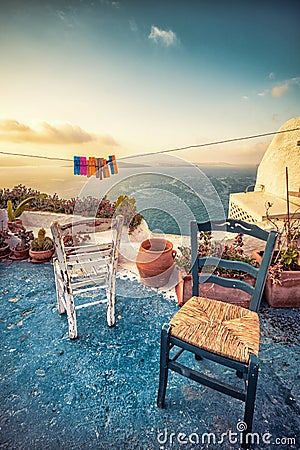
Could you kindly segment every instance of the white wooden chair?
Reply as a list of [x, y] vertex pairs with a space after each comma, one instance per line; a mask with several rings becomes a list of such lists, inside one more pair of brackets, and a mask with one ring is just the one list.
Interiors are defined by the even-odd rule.
[[[76, 310], [107, 302], [107, 324], [112, 327], [115, 323], [115, 290], [119, 248], [120, 244], [123, 222], [123, 216], [117, 216], [114, 220], [88, 219], [60, 226], [58, 222], [52, 223], [51, 230], [56, 251], [56, 255], [53, 261], [57, 296], [58, 310], [60, 314], [67, 313], [69, 331], [69, 337], [74, 340], [77, 336]], [[86, 302], [86, 296], [77, 299], [81, 294], [98, 289], [105, 286], [106, 292], [106, 299]], [[97, 244], [93, 238], [94, 231], [101, 230], [109, 227], [110, 230], [104, 233], [109, 235], [108, 242]], [[64, 244], [64, 238], [73, 241], [72, 247]], [[74, 299], [76, 296], [76, 305]]]

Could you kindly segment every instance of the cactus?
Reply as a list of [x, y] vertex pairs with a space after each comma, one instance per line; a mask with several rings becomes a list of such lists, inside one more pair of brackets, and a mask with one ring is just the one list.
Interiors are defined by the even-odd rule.
[[41, 228], [38, 232], [38, 238], [37, 236], [38, 246], [41, 248], [43, 248], [43, 246], [45, 238], [46, 232], [44, 228]]
[[53, 248], [53, 241], [50, 237], [46, 237], [46, 232], [44, 228], [41, 228], [38, 232], [38, 237], [33, 240], [31, 244], [31, 249], [34, 251], [44, 251]]
[[51, 238], [49, 237], [45, 237], [43, 244], [43, 250], [50, 250], [53, 246], [53, 242]]

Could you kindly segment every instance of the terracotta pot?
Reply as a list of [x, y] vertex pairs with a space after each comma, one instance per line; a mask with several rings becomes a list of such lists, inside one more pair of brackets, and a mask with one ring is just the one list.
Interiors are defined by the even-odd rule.
[[190, 274], [187, 275], [182, 278], [181, 274], [179, 272], [179, 279], [178, 283], [175, 287], [175, 291], [177, 299], [178, 304], [179, 306], [183, 306], [192, 296], [192, 275]]
[[50, 261], [51, 257], [52, 258], [54, 251], [54, 247], [50, 249], [42, 251], [34, 251], [30, 249], [29, 251], [29, 255], [33, 263], [34, 262], [45, 262]]
[[29, 245], [27, 248], [23, 249], [19, 249], [17, 245], [13, 250], [12, 248], [12, 253], [10, 256], [11, 259], [18, 260], [23, 260], [28, 258], [29, 256]]
[[[281, 282], [274, 285], [270, 278], [267, 278], [266, 284], [264, 292], [264, 296], [269, 306], [276, 308], [300, 308], [300, 271], [281, 271], [279, 281]], [[262, 259], [262, 252], [256, 251], [252, 253], [252, 257], [256, 259], [260, 264]]]
[[174, 269], [174, 260], [177, 252], [173, 248], [173, 244], [168, 240], [160, 238], [152, 238], [144, 241], [142, 243], [139, 250], [136, 261], [137, 268], [142, 282], [146, 285], [153, 287], [161, 287], [167, 284]]
[[5, 258], [10, 255], [11, 251], [9, 246], [7, 243], [4, 247], [0, 247], [0, 259]]
[[[251, 296], [247, 293], [238, 289], [224, 287], [217, 284], [207, 282], [209, 283], [203, 283], [199, 285], [199, 294], [197, 295], [204, 297], [222, 301], [247, 308], [249, 308]], [[190, 274], [184, 277], [182, 281], [181, 279], [175, 289], [177, 297], [178, 303], [181, 306], [189, 300], [192, 296], [192, 275]], [[250, 276], [246, 276], [244, 279], [245, 281], [253, 286], [255, 282], [254, 278]]]
[[15, 232], [19, 231], [22, 226], [23, 226], [22, 219], [15, 219], [15, 221], [14, 222], [8, 221], [7, 224], [8, 228], [11, 232]]
[[278, 308], [300, 308], [300, 271], [283, 271], [280, 275], [280, 284], [273, 284], [271, 280], [268, 277], [266, 284], [264, 293], [267, 302], [271, 307]]

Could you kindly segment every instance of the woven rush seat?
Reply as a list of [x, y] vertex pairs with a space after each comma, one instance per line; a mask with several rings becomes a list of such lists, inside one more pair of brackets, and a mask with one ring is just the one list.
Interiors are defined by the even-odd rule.
[[232, 304], [206, 298], [194, 296], [176, 313], [170, 322], [170, 334], [191, 344], [214, 353], [243, 363], [247, 363], [251, 353], [257, 356], [259, 349], [260, 331], [258, 313]]

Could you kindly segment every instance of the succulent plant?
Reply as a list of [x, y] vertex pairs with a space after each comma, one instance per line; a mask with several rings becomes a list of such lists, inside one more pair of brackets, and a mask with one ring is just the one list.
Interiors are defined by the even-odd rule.
[[31, 243], [31, 250], [36, 251], [43, 251], [52, 249], [54, 245], [53, 241], [50, 237], [46, 237], [46, 232], [44, 228], [41, 228], [38, 232], [38, 237], [34, 239]]
[[24, 227], [22, 227], [15, 235], [19, 237], [21, 243], [17, 244], [17, 249], [20, 250], [24, 250], [27, 248], [29, 248], [29, 243], [34, 239], [33, 232], [31, 231], [26, 231]]
[[[32, 196], [21, 201], [18, 206], [14, 210], [13, 208], [13, 204], [11, 200], [7, 200], [7, 209], [8, 217], [9, 221], [14, 222], [16, 218], [20, 216], [26, 208], [26, 207], [31, 201], [36, 199], [36, 197]], [[38, 198], [44, 198], [48, 195], [46, 194], [40, 194], [39, 193]]]

